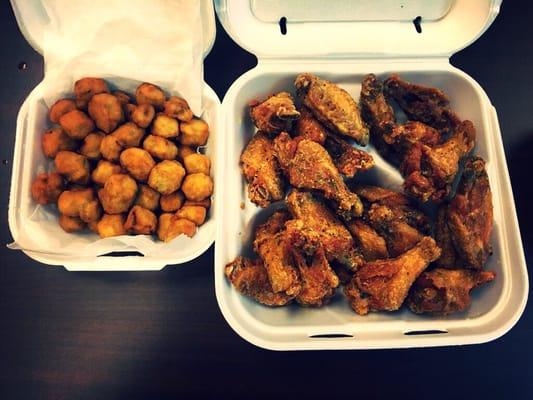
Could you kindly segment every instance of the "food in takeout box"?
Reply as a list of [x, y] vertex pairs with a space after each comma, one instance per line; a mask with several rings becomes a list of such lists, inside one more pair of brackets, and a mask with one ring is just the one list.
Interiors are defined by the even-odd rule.
[[[475, 127], [471, 121], [462, 121], [450, 107], [448, 97], [440, 90], [403, 81], [397, 74], [381, 82], [373, 73], [364, 77], [359, 104], [345, 91], [334, 83], [308, 73], [296, 76], [295, 84], [299, 105], [288, 92], [275, 93], [262, 101], [250, 101], [250, 116], [258, 130], [243, 150], [240, 160], [243, 175], [248, 183], [248, 198], [258, 206], [265, 208], [276, 202], [284, 202], [255, 231], [253, 242], [255, 259], [239, 256], [225, 266], [225, 275], [239, 292], [269, 306], [282, 306], [294, 301], [305, 306], [324, 306], [334, 295], [338, 286], [344, 284], [344, 293], [355, 312], [364, 315], [372, 311], [395, 311], [405, 303], [413, 312], [442, 315], [465, 310], [470, 304], [470, 290], [495, 279], [495, 273], [482, 270], [491, 253], [490, 238], [493, 217], [491, 193], [484, 160], [471, 154], [475, 144]], [[372, 168], [374, 164], [371, 155], [352, 144], [366, 145], [369, 140], [383, 157], [400, 170], [404, 178], [404, 194], [384, 187], [377, 181], [373, 186], [359, 184], [357, 175]], [[400, 124], [394, 108], [400, 109], [409, 120]], [[428, 212], [432, 206], [436, 213]]]
[[67, 232], [81, 231], [87, 227], [99, 234], [102, 238], [127, 234], [157, 234], [160, 240], [169, 241], [181, 234], [193, 237], [198, 227], [204, 223], [213, 190], [213, 182], [210, 176], [210, 159], [198, 150], [207, 143], [209, 128], [206, 122], [194, 116], [185, 100], [176, 96], [167, 97], [162, 89], [150, 83], [142, 83], [133, 96], [121, 91], [111, 92], [103, 78], [82, 78], [74, 84], [75, 99], [60, 99], [49, 109], [49, 120], [56, 125], [42, 134], [42, 149], [45, 156], [54, 160], [55, 171], [38, 175], [31, 187], [32, 198], [39, 204], [56, 204], [60, 213], [59, 224]]

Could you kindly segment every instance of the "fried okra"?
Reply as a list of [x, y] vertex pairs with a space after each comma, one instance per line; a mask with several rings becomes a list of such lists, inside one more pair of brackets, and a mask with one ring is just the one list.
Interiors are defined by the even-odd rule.
[[137, 125], [142, 128], [146, 128], [150, 125], [155, 115], [155, 111], [154, 107], [150, 104], [140, 104], [133, 109], [130, 117], [133, 122]]
[[102, 210], [100, 202], [96, 199], [86, 202], [81, 205], [79, 215], [80, 219], [84, 222], [89, 223], [97, 221], [101, 218], [102, 214]]
[[157, 110], [163, 110], [164, 104], [166, 97], [162, 89], [155, 85], [148, 83], [142, 83], [137, 89], [135, 94], [136, 100], [138, 105], [146, 104], [150, 104]]
[[64, 215], [71, 217], [79, 217], [81, 209], [87, 203], [94, 200], [94, 194], [93, 189], [89, 188], [82, 189], [68, 190], [64, 191], [60, 194], [57, 202], [59, 211]]
[[153, 211], [157, 209], [159, 205], [161, 194], [155, 190], [144, 184], [140, 184], [138, 194], [134, 204], [138, 205], [149, 210]]
[[180, 124], [180, 130], [181, 134], [179, 139], [181, 144], [185, 145], [194, 146], [204, 146], [207, 142], [209, 135], [209, 127], [207, 123], [200, 119], [195, 118], [188, 122], [184, 122]]
[[103, 208], [107, 214], [120, 214], [128, 211], [135, 199], [138, 188], [137, 184], [133, 178], [125, 174], [116, 174], [109, 177], [106, 182], [103, 189], [100, 189], [98, 193]]
[[75, 94], [76, 98], [76, 106], [81, 109], [86, 109], [87, 106], [91, 98], [95, 95], [101, 93], [110, 93], [106, 83], [103, 79], [98, 78], [86, 77], [88, 78], [83, 78], [75, 82], [74, 89]]
[[40, 173], [33, 182], [31, 188], [31, 193], [34, 200], [39, 204], [45, 204], [56, 203], [59, 196], [64, 189], [63, 179], [60, 174], [53, 172], [51, 173]]
[[182, 98], [175, 96], [171, 96], [164, 104], [164, 113], [170, 117], [175, 118], [181, 121], [186, 122], [190, 121], [193, 117], [193, 114], [186, 100]]
[[122, 168], [118, 165], [106, 160], [100, 160], [95, 168], [92, 173], [91, 177], [93, 182], [103, 186], [106, 182], [109, 177], [114, 174], [118, 174], [122, 172]]
[[202, 225], [205, 221], [206, 215], [206, 210], [204, 207], [187, 205], [182, 207], [176, 213], [177, 218], [183, 218], [193, 222], [198, 226]]
[[125, 222], [125, 218], [124, 214], [104, 214], [102, 218], [97, 225], [97, 230], [100, 237], [104, 238], [116, 236], [123, 235], [127, 234], [124, 224]]
[[169, 194], [176, 191], [180, 188], [181, 184], [186, 172], [182, 165], [178, 161], [163, 160], [154, 167], [151, 171], [148, 180], [148, 185], [162, 194]]
[[107, 93], [101, 93], [93, 96], [89, 102], [88, 108], [88, 112], [90, 116], [94, 121], [97, 127], [105, 133], [109, 133], [113, 131], [124, 118], [122, 106], [117, 97]]
[[107, 135], [101, 140], [100, 147], [100, 152], [103, 158], [110, 161], [118, 161], [121, 151], [122, 153], [123, 148], [117, 137], [111, 135]]
[[186, 176], [181, 188], [187, 199], [195, 201], [200, 201], [205, 199], [211, 195], [213, 191], [213, 182], [210, 176], [202, 173], [194, 173]]
[[186, 219], [180, 218], [173, 214], [169, 213], [162, 213], [159, 218], [159, 222], [157, 234], [159, 239], [165, 242], [169, 242], [176, 237], [182, 234], [192, 237], [196, 232], [196, 226], [193, 222]]
[[178, 153], [178, 149], [176, 145], [171, 141], [162, 137], [154, 135], [148, 135], [144, 140], [143, 144], [143, 148], [147, 151], [154, 157], [158, 158], [162, 160], [174, 160]]
[[155, 162], [149, 153], [145, 150], [138, 148], [130, 148], [123, 151], [120, 156], [120, 162], [123, 168], [128, 171], [131, 176], [137, 180], [142, 182], [146, 181], [152, 169], [155, 165]]
[[59, 123], [68, 135], [72, 138], [78, 140], [84, 139], [90, 132], [94, 131], [95, 126], [93, 120], [86, 114], [82, 111], [76, 109], [64, 114], [59, 118]]
[[132, 233], [139, 234], [150, 234], [156, 231], [157, 225], [157, 218], [155, 214], [151, 211], [147, 209], [137, 205], [135, 205], [130, 211], [127, 218], [124, 226], [127, 231]]
[[209, 176], [210, 170], [210, 160], [207, 156], [197, 153], [187, 155], [184, 160], [184, 165], [186, 170], [188, 174], [198, 173], [202, 173]]
[[121, 105], [124, 110], [125, 105], [131, 102], [131, 98], [130, 95], [125, 92], [119, 90], [111, 92], [113, 96], [115, 96]]
[[153, 123], [152, 130], [152, 134], [166, 138], [178, 137], [180, 130], [178, 121], [175, 119], [163, 114], [158, 114], [155, 118]]
[[55, 161], [56, 171], [65, 177], [69, 182], [81, 184], [85, 184], [89, 181], [90, 171], [89, 164], [87, 159], [85, 156], [69, 151], [61, 151], [56, 154]]
[[178, 152], [177, 157], [182, 163], [185, 158], [186, 157], [191, 154], [195, 154], [197, 152], [192, 147], [184, 145], [178, 147]]
[[174, 212], [181, 208], [185, 200], [183, 193], [179, 191], [173, 193], [161, 196], [159, 201], [161, 209], [165, 212]]
[[74, 100], [70, 99], [60, 99], [53, 104], [50, 108], [49, 113], [49, 118], [52, 123], [58, 124], [61, 116], [71, 111], [76, 109], [76, 104]]
[[41, 143], [43, 152], [45, 156], [51, 158], [55, 158], [58, 152], [64, 150], [72, 151], [76, 149], [77, 145], [78, 145], [76, 141], [66, 134], [66, 132], [60, 127], [55, 127], [44, 132]]
[[60, 215], [58, 221], [60, 226], [65, 232], [70, 233], [79, 231], [84, 229], [86, 225], [80, 218], [76, 217], [72, 217], [64, 215]]
[[112, 134], [124, 148], [137, 147], [139, 146], [144, 135], [144, 129], [140, 128], [134, 122], [129, 122], [122, 125], [115, 130]]
[[100, 146], [102, 141], [105, 136], [102, 132], [93, 132], [86, 136], [81, 147], [80, 146], [79, 152], [83, 155], [89, 159], [93, 160], [97, 160], [101, 158]]

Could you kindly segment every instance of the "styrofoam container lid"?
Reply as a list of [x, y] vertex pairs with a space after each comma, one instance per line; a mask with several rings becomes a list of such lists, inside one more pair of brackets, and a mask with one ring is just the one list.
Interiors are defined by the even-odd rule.
[[[282, 0], [215, 0], [216, 11], [223, 26], [230, 35], [240, 46], [261, 58], [278, 57], [286, 58], [315, 57], [388, 57], [449, 56], [467, 46], [475, 40], [491, 25], [498, 13], [502, 0], [402, 0], [342, 0], [334, 1], [312, 0], [293, 0], [289, 2]], [[279, 24], [282, 17], [286, 18], [286, 35], [281, 32]], [[417, 31], [413, 21], [416, 17], [420, 17], [421, 33]]]
[[[43, 47], [45, 30], [50, 21], [49, 17], [42, 2], [38, 0], [10, 0], [19, 27], [25, 38], [38, 53], [43, 54]], [[208, 55], [214, 43], [216, 34], [214, 11], [210, 0], [201, 0], [201, 17], [205, 24], [203, 24], [204, 58]]]

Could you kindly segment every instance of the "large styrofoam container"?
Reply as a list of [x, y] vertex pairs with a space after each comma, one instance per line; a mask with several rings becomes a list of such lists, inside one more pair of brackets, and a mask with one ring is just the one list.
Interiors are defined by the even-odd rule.
[[[181, 264], [196, 258], [209, 248], [214, 241], [216, 222], [216, 212], [214, 206], [210, 209], [208, 219], [192, 239], [181, 236], [172, 242], [181, 242], [176, 251], [146, 256], [127, 255], [121, 256], [103, 256], [97, 253], [88, 255], [86, 251], [81, 255], [73, 251], [64, 252], [58, 249], [57, 243], [68, 243], [71, 234], [66, 233], [58, 226], [53, 237], [49, 237], [47, 243], [31, 241], [39, 225], [34, 223], [29, 229], [26, 222], [31, 218], [35, 206], [30, 193], [30, 186], [37, 173], [45, 169], [49, 162], [42, 153], [40, 141], [42, 132], [49, 127], [48, 110], [42, 98], [47, 79], [46, 73], [43, 81], [30, 93], [18, 112], [9, 208], [9, 225], [14, 241], [24, 243], [24, 252], [30, 257], [42, 263], [53, 265], [64, 265], [67, 270], [92, 271], [159, 270], [170, 264]], [[25, 37], [35, 50], [42, 54], [43, 35], [49, 20], [40, 1], [11, 0], [12, 6], [20, 28]], [[210, 126], [210, 136], [204, 152], [210, 156], [213, 165], [212, 174], [216, 173], [216, 157], [217, 133], [219, 132], [220, 102], [216, 94], [205, 82], [202, 96], [204, 111], [201, 116]], [[214, 9], [211, 0], [202, 0], [201, 9], [202, 18], [205, 22], [203, 35], [204, 49], [204, 58], [212, 48], [215, 37]], [[132, 93], [141, 82], [116, 76], [100, 75], [112, 86]], [[95, 233], [82, 233], [88, 244], [100, 239]], [[72, 71], [72, 86], [82, 75]], [[169, 82], [157, 82], [164, 88]], [[138, 250], [130, 248], [129, 252]]]
[[[215, 2], [218, 14], [224, 27], [241, 46], [258, 55], [258, 66], [241, 76], [227, 92], [222, 104], [226, 140], [218, 146], [218, 182], [225, 178], [225, 184], [216, 187], [219, 215], [215, 251], [215, 281], [218, 304], [229, 325], [243, 338], [258, 346], [274, 350], [395, 348], [469, 344], [490, 341], [506, 333], [517, 321], [524, 310], [528, 293], [527, 271], [496, 111], [483, 89], [472, 78], [449, 63], [449, 56], [475, 39], [488, 27], [499, 11], [500, 1], [481, 0], [474, 2], [467, 0], [442, 1], [428, 2], [421, 1], [381, 2], [389, 7], [376, 18], [376, 1], [341, 2], [295, 1], [288, 6], [282, 1], [269, 2], [269, 7], [262, 7], [258, 1], [237, 0]], [[248, 101], [282, 90], [292, 90], [295, 77], [300, 72], [310, 72], [337, 83], [358, 100], [363, 76], [371, 72], [384, 77], [395, 71], [408, 81], [441, 88], [450, 98], [452, 107], [462, 118], [474, 121], [478, 134], [475, 152], [485, 159], [493, 193], [494, 213], [493, 254], [485, 269], [497, 272], [497, 280], [473, 293], [472, 307], [466, 312], [438, 318], [416, 315], [406, 310], [390, 313], [382, 312], [360, 317], [354, 313], [340, 292], [330, 305], [318, 309], [293, 306], [270, 309], [236, 292], [224, 276], [224, 265], [240, 254], [252, 256], [251, 242], [255, 228], [271, 214], [277, 204], [264, 211], [247, 200], [246, 185], [239, 168], [239, 156], [255, 130], [248, 114]], [[402, 177], [369, 145], [368, 149], [377, 162], [375, 168], [359, 178], [361, 182], [374, 182], [400, 190]], [[416, 15], [432, 15], [422, 20], [422, 34], [416, 33], [411, 20]], [[277, 22], [281, 16], [288, 16], [287, 35], [281, 35]]]

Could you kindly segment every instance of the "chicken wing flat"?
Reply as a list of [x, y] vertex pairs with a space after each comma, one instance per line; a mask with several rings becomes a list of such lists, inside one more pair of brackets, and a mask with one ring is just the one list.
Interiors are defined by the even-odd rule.
[[459, 170], [460, 161], [473, 149], [475, 142], [475, 128], [471, 121], [465, 120], [457, 125], [454, 131], [444, 143], [431, 147], [419, 143], [412, 146], [403, 161], [401, 167], [402, 173], [405, 177], [404, 187], [407, 192], [423, 202], [431, 200], [438, 203], [443, 201], [450, 193], [452, 184]]
[[297, 75], [295, 82], [296, 91], [298, 96], [302, 101], [304, 105], [310, 109], [314, 116], [328, 128], [335, 132], [349, 137], [355, 140], [358, 144], [365, 145], [368, 143], [369, 131], [361, 117], [358, 106], [354, 99], [343, 89], [331, 82], [308, 73]]
[[287, 196], [287, 206], [294, 219], [286, 223], [286, 229], [294, 244], [300, 244], [303, 249], [309, 254], [314, 253], [318, 247], [322, 246], [325, 252], [326, 257], [330, 262], [335, 260], [350, 270], [354, 270], [364, 261], [356, 249], [354, 241], [347, 229], [324, 204], [314, 197], [311, 193], [294, 190]]
[[448, 206], [439, 211], [439, 217], [437, 222], [436, 237], [438, 242], [448, 249], [446, 257], [438, 261], [439, 265], [447, 267], [458, 266], [479, 269], [483, 267], [492, 251], [490, 243], [490, 237], [493, 225], [493, 207], [489, 180], [486, 172], [484, 159], [478, 157], [471, 157], [466, 161], [463, 174], [459, 183], [455, 197], [450, 201]]
[[441, 142], [441, 135], [439, 131], [423, 123], [416, 121], [409, 121], [404, 124], [396, 125], [389, 131], [383, 135], [383, 140], [389, 145], [393, 146], [396, 152], [403, 157], [408, 150], [415, 144], [423, 144], [431, 147], [436, 145]]
[[384, 82], [384, 89], [386, 96], [395, 100], [405, 113], [409, 119], [419, 121], [444, 132], [452, 131], [460, 121], [456, 114], [449, 108], [449, 100], [445, 94], [439, 89], [409, 83], [400, 79], [397, 74], [394, 74]]
[[290, 218], [290, 214], [286, 210], [277, 211], [264, 223], [257, 228], [254, 243], [254, 249], [263, 261], [272, 289], [276, 293], [283, 292], [290, 296], [295, 296], [300, 292], [301, 288], [298, 272], [294, 265], [291, 249], [292, 245], [286, 232], [284, 226], [286, 221]]
[[412, 311], [418, 314], [428, 313], [434, 315], [445, 315], [466, 310], [470, 305], [471, 301], [470, 294], [471, 290], [491, 281], [495, 278], [495, 273], [490, 271], [476, 271], [461, 269], [455, 270], [438, 268], [431, 271], [423, 272], [418, 278], [412, 288], [406, 303]]
[[250, 200], [261, 207], [266, 207], [273, 202], [283, 199], [284, 195], [283, 181], [279, 165], [274, 153], [273, 141], [264, 133], [260, 131], [253, 136], [241, 155], [240, 160], [242, 170], [248, 183], [248, 195]]
[[402, 217], [395, 214], [393, 210], [385, 205], [373, 204], [368, 212], [368, 219], [371, 225], [385, 241], [387, 245], [388, 254], [392, 257], [396, 257], [404, 253], [415, 246], [425, 236], [415, 228], [409, 225]]
[[435, 223], [435, 238], [439, 247], [441, 248], [441, 255], [436, 262], [437, 265], [442, 268], [455, 268], [460, 265], [457, 253], [454, 247], [450, 230], [448, 226], [448, 204], [446, 203], [439, 207]]
[[281, 92], [267, 98], [263, 102], [254, 101], [250, 103], [250, 115], [257, 128], [262, 131], [269, 134], [276, 134], [282, 131], [288, 131], [291, 129], [293, 122], [299, 118], [300, 114], [295, 106], [291, 95], [286, 92]]
[[380, 260], [366, 263], [358, 269], [350, 283], [343, 289], [352, 307], [357, 314], [364, 315], [371, 311], [393, 311], [399, 309], [407, 296], [410, 288], [419, 275], [425, 270], [430, 263], [439, 257], [440, 249], [431, 237], [424, 237], [415, 247], [394, 259]]
[[294, 298], [282, 292], [276, 293], [274, 292], [268, 278], [267, 272], [261, 259], [253, 260], [240, 256], [225, 266], [225, 274], [228, 279], [238, 291], [242, 294], [253, 298], [260, 303], [270, 306], [283, 306], [289, 303]]
[[371, 155], [364, 151], [357, 149], [344, 139], [329, 131], [312, 115], [308, 109], [304, 107], [301, 112], [301, 116], [296, 125], [295, 133], [295, 137], [303, 138], [311, 140], [324, 146], [330, 155], [335, 165], [340, 173], [350, 178], [354, 177], [357, 171], [364, 171], [374, 167], [374, 161]]
[[386, 99], [383, 93], [383, 83], [373, 74], [368, 74], [363, 78], [360, 99], [361, 112], [364, 120], [370, 128], [370, 137], [373, 143], [381, 154], [388, 158], [391, 150], [389, 144], [384, 140], [384, 136], [390, 132], [396, 124], [394, 112], [392, 108]]
[[374, 160], [370, 154], [353, 146], [345, 140], [333, 134], [327, 136], [324, 146], [330, 155], [335, 165], [340, 173], [349, 178], [353, 178], [358, 171], [364, 171], [368, 170], [374, 166]]
[[339, 214], [348, 220], [355, 216], [360, 216], [363, 210], [362, 204], [357, 195], [349, 191], [327, 151], [319, 144], [310, 140], [297, 138], [291, 139], [287, 133], [283, 132], [274, 139], [275, 152], [281, 167], [286, 173], [292, 186], [299, 188], [316, 190], [322, 192], [324, 196], [337, 204]]
[[302, 284], [302, 289], [296, 299], [299, 304], [307, 306], [321, 306], [328, 303], [335, 293], [335, 289], [339, 286], [339, 279], [328, 263], [323, 248], [319, 247], [313, 256], [310, 263], [307, 262], [306, 257], [296, 250], [293, 254], [294, 259], [300, 273]]
[[379, 259], [385, 259], [390, 257], [387, 249], [387, 244], [384, 238], [379, 235], [372, 227], [360, 219], [355, 219], [346, 224], [363, 256], [365, 261], [373, 261]]

